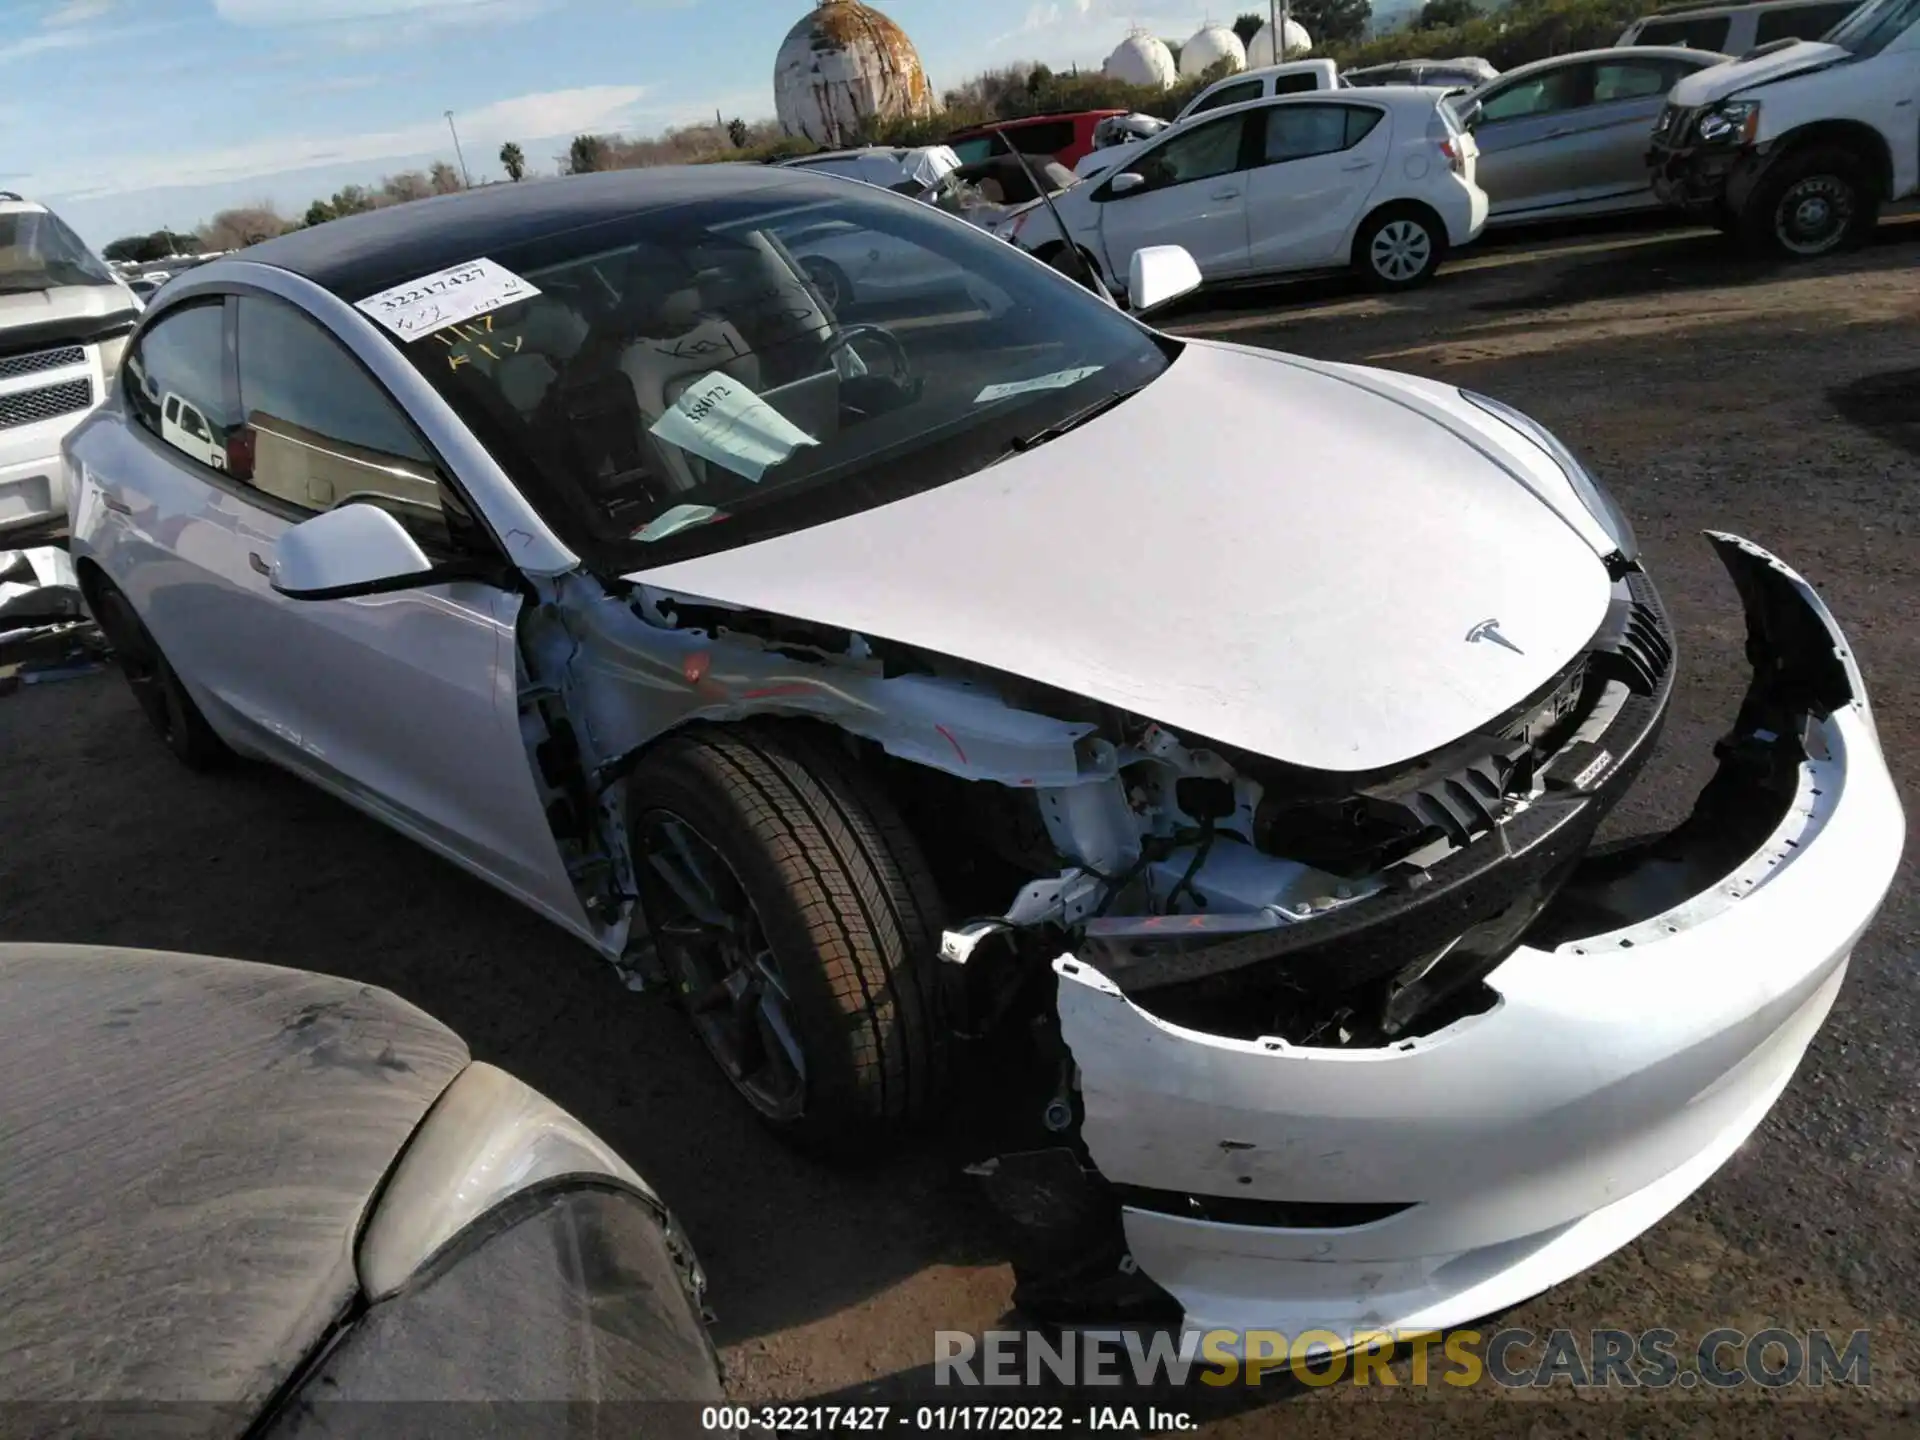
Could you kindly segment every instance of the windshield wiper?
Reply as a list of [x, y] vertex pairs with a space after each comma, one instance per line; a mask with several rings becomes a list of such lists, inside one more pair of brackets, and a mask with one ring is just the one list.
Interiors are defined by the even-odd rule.
[[1081, 426], [1111, 409], [1145, 387], [1136, 387], [1115, 391], [1050, 425], [1026, 435], [1016, 435], [1007, 446], [1008, 453], [1024, 453]]

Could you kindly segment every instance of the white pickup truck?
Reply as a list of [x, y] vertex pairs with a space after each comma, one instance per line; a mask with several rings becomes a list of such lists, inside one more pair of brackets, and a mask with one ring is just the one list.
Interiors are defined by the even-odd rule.
[[[1236, 104], [1277, 95], [1341, 88], [1341, 81], [1334, 60], [1315, 58], [1262, 67], [1230, 75], [1212, 84], [1189, 101], [1174, 118], [1173, 124], [1179, 124], [1198, 114]], [[1144, 138], [1096, 149], [1081, 158], [1075, 165], [1075, 173], [1083, 178], [1112, 169], [1119, 161], [1136, 152]]]
[[1870, 0], [1817, 42], [1785, 40], [1753, 50], [1733, 63], [1710, 67], [1677, 83], [1655, 127], [1648, 157], [1655, 194], [1671, 206], [1708, 219], [1760, 250], [1794, 259], [1828, 255], [1861, 241], [1874, 228], [1881, 205], [1920, 195], [1920, 0]]

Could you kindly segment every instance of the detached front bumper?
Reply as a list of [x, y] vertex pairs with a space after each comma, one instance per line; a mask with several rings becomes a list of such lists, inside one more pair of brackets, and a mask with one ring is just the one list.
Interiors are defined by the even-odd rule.
[[1883, 902], [1901, 853], [1905, 827], [1856, 662], [1825, 605], [1803, 580], [1765, 551], [1728, 535], [1711, 537], [1745, 602], [1754, 679], [1720, 767], [1693, 818], [1660, 840], [1585, 864], [1519, 947], [1487, 979], [1492, 1006], [1434, 1033], [1373, 1049], [1322, 1049], [1209, 1035], [1168, 1024], [1131, 1002], [1103, 973], [1071, 955], [1056, 962], [1061, 1032], [1079, 1070], [1087, 1154], [1125, 1199], [1126, 1240], [1138, 1268], [1181, 1302], [1189, 1331], [1434, 1329], [1467, 1322], [1544, 1290], [1618, 1249], [1703, 1183], [1754, 1129], [1783, 1090], [1838, 992], [1853, 945]]

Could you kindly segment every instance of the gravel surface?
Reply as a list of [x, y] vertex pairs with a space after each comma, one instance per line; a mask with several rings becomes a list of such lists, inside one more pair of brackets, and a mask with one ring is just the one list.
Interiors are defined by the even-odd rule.
[[[1011, 1283], [991, 1228], [938, 1146], [854, 1174], [798, 1160], [762, 1135], [678, 1019], [657, 999], [625, 992], [602, 961], [527, 911], [332, 800], [264, 767], [192, 777], [151, 738], [119, 679], [109, 675], [21, 690], [0, 702], [0, 937], [201, 950], [343, 974], [391, 988], [460, 1030], [479, 1057], [506, 1065], [577, 1113], [653, 1179], [680, 1212], [706, 1264], [733, 1393], [751, 1401], [924, 1395], [934, 1330], [1005, 1324]], [[1612, 487], [1632, 517], [1680, 633], [1683, 673], [1660, 754], [1617, 821], [1627, 827], [1672, 823], [1709, 772], [1709, 748], [1745, 688], [1740, 607], [1698, 531], [1728, 528], [1778, 551], [1825, 594], [1864, 663], [1889, 761], [1914, 812], [1920, 718], [1920, 223], [1889, 223], [1866, 253], [1809, 267], [1769, 270], [1733, 260], [1713, 236], [1633, 233], [1488, 248], [1415, 296], [1378, 299], [1320, 282], [1191, 303], [1166, 323], [1173, 330], [1428, 373], [1509, 400], [1555, 429]], [[1786, 1096], [1752, 1141], [1695, 1197], [1621, 1254], [1501, 1318], [1530, 1328], [1669, 1325], [1693, 1337], [1716, 1325], [1873, 1328], [1873, 1408], [1835, 1402], [1758, 1407], [1751, 1386], [1709, 1416], [1695, 1393], [1615, 1407], [1528, 1395], [1270, 1387], [1201, 1405], [1227, 1430], [1332, 1433], [1671, 1430], [1734, 1414], [1743, 1432], [1910, 1433], [1920, 1422], [1884, 1402], [1920, 1399], [1920, 1257], [1915, 1203], [1917, 1027], [1915, 850], [1878, 922], [1861, 943], [1841, 999]]]

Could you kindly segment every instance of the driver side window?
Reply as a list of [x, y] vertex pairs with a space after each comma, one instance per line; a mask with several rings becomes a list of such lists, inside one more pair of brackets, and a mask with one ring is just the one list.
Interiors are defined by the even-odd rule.
[[427, 549], [447, 553], [458, 548], [449, 531], [446, 491], [432, 453], [393, 400], [338, 342], [290, 305], [265, 297], [243, 296], [238, 299], [237, 360], [241, 414], [247, 439], [245, 462], [234, 474], [261, 494], [304, 511], [321, 512], [346, 503], [373, 503], [393, 514]]
[[1214, 178], [1240, 170], [1245, 116], [1238, 114], [1200, 125], [1165, 142], [1127, 168], [1143, 176], [1148, 184], [1136, 194]]

